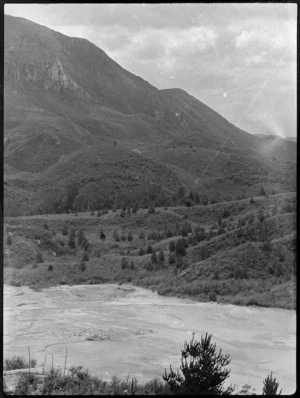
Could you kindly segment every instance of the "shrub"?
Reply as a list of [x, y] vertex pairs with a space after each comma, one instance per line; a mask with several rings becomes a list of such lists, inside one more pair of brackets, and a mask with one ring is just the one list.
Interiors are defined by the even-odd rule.
[[258, 215], [257, 213], [257, 217], [258, 221], [263, 222], [265, 219], [264, 215], [262, 211], [263, 210], [259, 210]]
[[172, 239], [172, 241], [170, 241], [169, 246], [169, 250], [170, 252], [174, 252], [175, 250], [175, 243]]
[[39, 263], [43, 263], [44, 259], [43, 261], [43, 257], [42, 254], [39, 250], [36, 255], [36, 262]]
[[81, 247], [81, 245], [83, 241], [85, 236], [84, 237], [84, 233], [82, 229], [80, 229], [77, 233], [77, 243], [78, 247]]
[[82, 258], [82, 261], [89, 261], [89, 255], [87, 251], [84, 251]]
[[253, 213], [251, 213], [248, 218], [248, 223], [251, 223], [249, 224], [253, 223], [255, 218]]
[[164, 253], [161, 249], [158, 255], [158, 262], [162, 264], [163, 264], [165, 260]]
[[74, 229], [72, 227], [69, 231], [68, 238], [68, 244], [70, 248], [75, 248], [75, 238], [76, 234]]
[[122, 232], [121, 239], [121, 240], [125, 242], [126, 240], [126, 235], [123, 233]]
[[[15, 356], [11, 359], [5, 359], [5, 370], [6, 370], [25, 369], [29, 367], [29, 363], [27, 362], [26, 361], [24, 357], [22, 357], [18, 356], [18, 357]], [[34, 368], [36, 366], [37, 362], [35, 359], [31, 359], [30, 363], [30, 367]]]
[[123, 269], [128, 268], [128, 261], [124, 256], [121, 261], [121, 268]]
[[173, 236], [173, 232], [171, 230], [167, 230], [166, 235], [167, 238], [169, 238]]
[[124, 218], [126, 214], [126, 212], [123, 208], [120, 213], [120, 217]]
[[114, 230], [113, 235], [113, 239], [117, 242], [121, 241], [120, 240], [120, 238], [117, 230]]
[[68, 228], [67, 224], [64, 224], [62, 228], [62, 235], [64, 236], [68, 235]]
[[84, 272], [86, 268], [86, 265], [83, 259], [84, 258], [82, 258], [79, 265], [79, 270], [82, 272]]
[[156, 264], [157, 262], [157, 257], [156, 252], [152, 252], [151, 258], [151, 262]]
[[151, 203], [148, 208], [148, 213], [151, 214], [155, 213], [155, 207], [153, 203]]
[[186, 246], [186, 242], [185, 239], [181, 238], [177, 240], [175, 246], [175, 251], [176, 255], [182, 255], [182, 256], [186, 255], [186, 249], [185, 251]]
[[141, 256], [143, 256], [145, 253], [144, 249], [142, 248], [140, 248], [138, 254]]
[[263, 395], [281, 395], [282, 390], [282, 388], [278, 394], [277, 392], [279, 386], [279, 383], [276, 382], [276, 378], [273, 379], [272, 372], [267, 376], [263, 382]]
[[225, 388], [222, 386], [230, 374], [230, 370], [224, 368], [230, 363], [230, 359], [229, 355], [223, 355], [221, 350], [217, 354], [216, 345], [211, 343], [211, 336], [206, 333], [205, 337], [201, 336], [201, 341], [194, 340], [194, 335], [190, 343], [185, 342], [184, 347], [181, 353], [181, 363], [180, 370], [175, 373], [170, 364], [170, 372], [168, 375], [166, 369], [163, 378], [167, 383], [171, 391], [176, 395], [230, 395], [234, 390], [232, 386]]
[[153, 249], [151, 245], [148, 245], [147, 250], [147, 254], [149, 254], [153, 253]]
[[229, 217], [230, 215], [229, 211], [227, 210], [229, 209], [225, 209], [223, 213], [223, 218]]
[[139, 235], [139, 239], [145, 240], [145, 233], [143, 232], [142, 231]]
[[170, 253], [169, 259], [169, 263], [170, 265], [175, 263], [176, 259], [175, 255], [172, 253], [171, 255]]

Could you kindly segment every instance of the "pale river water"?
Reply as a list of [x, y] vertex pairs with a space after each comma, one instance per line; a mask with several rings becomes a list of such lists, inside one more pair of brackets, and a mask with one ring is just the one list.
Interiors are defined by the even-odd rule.
[[199, 303], [188, 300], [161, 296], [148, 290], [127, 285], [105, 285], [60, 286], [36, 292], [26, 287], [4, 286], [4, 358], [23, 354], [28, 360], [28, 346], [30, 347], [31, 357], [37, 359], [38, 365], [43, 363], [46, 355], [46, 368], [51, 366], [53, 356], [54, 367], [64, 367], [66, 347], [68, 351], [67, 366], [82, 365], [103, 379], [110, 379], [114, 374], [121, 378], [136, 377], [140, 381], [162, 376], [165, 368], [169, 369], [170, 363], [175, 370], [180, 364], [180, 353], [185, 340], [190, 340], [194, 331], [196, 340], [207, 332], [212, 334], [212, 339], [223, 352], [231, 355], [231, 374], [229, 382], [236, 385], [238, 392], [245, 383], [251, 385], [259, 395], [262, 391], [263, 380], [271, 370], [283, 389], [283, 394], [293, 394], [296, 389], [296, 312], [288, 310], [247, 307], [242, 307], [212, 303]]

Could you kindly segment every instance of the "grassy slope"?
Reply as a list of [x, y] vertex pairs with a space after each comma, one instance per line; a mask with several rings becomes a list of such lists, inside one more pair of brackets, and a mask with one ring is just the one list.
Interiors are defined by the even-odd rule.
[[[295, 198], [295, 193], [255, 198], [254, 204], [247, 200], [219, 203], [214, 205], [157, 209], [155, 214], [150, 214], [142, 208], [135, 214], [121, 218], [119, 210], [98, 217], [87, 213], [59, 215], [28, 216], [5, 219], [5, 244], [4, 279], [6, 283], [19, 284], [39, 288], [64, 283], [79, 283], [128, 282], [157, 290], [161, 294], [174, 295], [193, 298], [202, 301], [228, 302], [243, 305], [256, 305], [287, 308], [295, 308], [294, 280]], [[205, 229], [206, 239], [192, 243], [191, 236], [186, 256], [177, 259], [175, 264], [169, 265], [169, 241], [179, 238], [181, 229], [188, 222], [193, 230], [199, 225]], [[63, 225], [83, 230], [89, 242], [89, 256], [84, 273], [78, 268], [83, 254], [80, 249], [75, 250], [68, 247], [68, 237], [62, 235]], [[150, 243], [155, 250], [164, 250], [165, 265], [151, 265], [151, 254], [139, 255], [139, 250], [147, 247]], [[161, 240], [146, 239], [151, 231], [173, 231], [173, 237], [164, 236]], [[126, 236], [131, 232], [134, 240], [114, 242], [113, 235], [115, 230]], [[127, 258], [129, 265], [133, 261], [133, 267], [121, 268], [121, 261], [123, 257]], [[224, 230], [220, 231], [220, 219], [226, 209], [229, 214], [221, 220]], [[107, 235], [105, 241], [100, 241], [99, 236], [100, 229]], [[259, 211], [264, 213], [265, 221], [259, 221]], [[147, 235], [145, 240], [138, 238], [141, 231]], [[37, 256], [37, 252], [43, 256], [43, 263]], [[53, 264], [53, 271], [48, 271], [49, 264]], [[11, 242], [6, 242], [7, 236], [11, 234]], [[250, 222], [251, 214], [255, 215], [254, 220]]]

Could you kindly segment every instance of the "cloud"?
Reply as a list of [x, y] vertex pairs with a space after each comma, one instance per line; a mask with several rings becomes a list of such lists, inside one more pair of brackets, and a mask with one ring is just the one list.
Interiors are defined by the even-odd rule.
[[[283, 130], [287, 129], [290, 135], [296, 134], [296, 129], [291, 132], [291, 126], [296, 126], [296, 114], [294, 105], [296, 100], [297, 46], [297, 5], [276, 3], [235, 3], [133, 4], [86, 4], [5, 4], [5, 12], [9, 14], [24, 17], [68, 35], [86, 38], [98, 46], [123, 67], [148, 81], [159, 88], [181, 87], [220, 113], [229, 120], [245, 129], [250, 128], [254, 132], [260, 132], [261, 124], [255, 127], [254, 113], [274, 113], [278, 119], [275, 124]], [[283, 107], [282, 103], [289, 104], [289, 109]]]

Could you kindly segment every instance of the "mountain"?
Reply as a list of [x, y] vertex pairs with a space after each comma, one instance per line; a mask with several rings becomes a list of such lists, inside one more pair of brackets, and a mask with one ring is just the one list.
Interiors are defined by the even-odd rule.
[[[12, 215], [34, 213], [42, 211], [53, 211], [58, 198], [66, 201], [69, 187], [76, 186], [74, 198], [85, 197], [84, 205], [98, 207], [110, 198], [111, 202], [138, 201], [141, 196], [145, 197], [144, 201], [172, 202], [179, 188], [196, 191], [207, 200], [226, 200], [239, 196], [248, 196], [258, 192], [262, 186], [269, 191], [284, 192], [295, 188], [296, 146], [294, 142], [283, 140], [269, 141], [264, 138], [252, 135], [236, 127], [216, 112], [181, 89], [159, 90], [141, 78], [125, 70], [115, 62], [103, 51], [85, 39], [73, 38], [27, 20], [5, 15], [4, 54], [4, 155], [5, 167], [4, 180], [5, 214]], [[55, 203], [49, 205], [49, 196]]]

